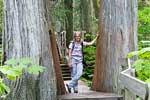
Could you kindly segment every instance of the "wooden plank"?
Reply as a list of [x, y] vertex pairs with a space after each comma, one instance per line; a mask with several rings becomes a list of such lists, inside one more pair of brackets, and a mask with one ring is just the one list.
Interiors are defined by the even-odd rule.
[[121, 72], [122, 73], [127, 74], [133, 76], [135, 76], [135, 69], [130, 68], [128, 69], [127, 69]]
[[124, 100], [136, 100], [136, 95], [132, 93], [127, 89], [125, 89], [125, 96]]
[[122, 100], [122, 97], [118, 95], [110, 93], [99, 92], [91, 91], [90, 92], [84, 93], [81, 94], [81, 93], [76, 94], [74, 93], [64, 95], [60, 95], [58, 96], [58, 100]]
[[121, 74], [130, 74], [130, 69], [127, 69], [123, 71], [122, 70]]
[[145, 100], [147, 93], [147, 89], [146, 91], [147, 87], [147, 84], [144, 82], [136, 78], [131, 76], [132, 75], [127, 74], [125, 74], [129, 72], [129, 70], [125, 70], [128, 72], [123, 71], [125, 72], [121, 72], [120, 78], [121, 82], [124, 86], [124, 88], [126, 88], [131, 92], [143, 99]]
[[[73, 90], [72, 93], [70, 93], [63, 95], [58, 95], [58, 100], [123, 100], [123, 97], [117, 94], [112, 93], [98, 92], [90, 90], [90, 87], [87, 86], [86, 83], [80, 80], [78, 82], [79, 86], [78, 87], [79, 90], [77, 91], [80, 93], [73, 93]], [[71, 81], [64, 81], [65, 83], [66, 84], [70, 82]]]

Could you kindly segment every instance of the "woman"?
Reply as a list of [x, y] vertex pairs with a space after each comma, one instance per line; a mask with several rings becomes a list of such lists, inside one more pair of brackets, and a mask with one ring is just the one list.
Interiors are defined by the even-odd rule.
[[81, 37], [81, 33], [78, 31], [74, 33], [74, 39], [72, 43], [70, 43], [69, 48], [69, 59], [68, 64], [71, 68], [72, 66], [71, 75], [72, 79], [70, 83], [68, 84], [66, 84], [66, 86], [68, 90], [69, 93], [71, 93], [71, 88], [73, 88], [74, 92], [74, 93], [78, 93], [78, 81], [81, 76], [83, 72], [83, 66], [82, 62], [83, 58], [82, 49], [82, 45], [84, 46], [88, 46], [93, 45], [96, 40], [97, 40], [98, 36], [98, 33], [97, 36], [93, 41], [89, 42], [82, 41]]

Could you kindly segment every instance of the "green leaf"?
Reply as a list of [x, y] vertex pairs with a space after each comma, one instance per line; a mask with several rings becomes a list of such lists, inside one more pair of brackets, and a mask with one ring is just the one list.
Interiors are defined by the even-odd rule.
[[143, 65], [144, 66], [143, 69], [144, 74], [149, 77], [150, 73], [150, 60], [144, 60]]
[[16, 76], [8, 75], [5, 76], [10, 80], [15, 80], [16, 78]]
[[143, 59], [138, 59], [140, 60], [136, 60], [133, 65], [133, 66], [137, 71], [142, 70], [143, 66], [143, 61], [144, 63]]
[[20, 64], [16, 66], [11, 67], [15, 70], [20, 72], [24, 71], [22, 70], [28, 67], [27, 66], [22, 64]]
[[[26, 69], [24, 70], [29, 72], [29, 73], [38, 75], [39, 73], [44, 71], [45, 68], [41, 66], [37, 65], [33, 64], [35, 65], [32, 64], [32, 59], [28, 58], [23, 58], [19, 60], [11, 59], [5, 62], [6, 65], [2, 66], [0, 66], [0, 72], [4, 74], [7, 78], [7, 79], [11, 80], [15, 80], [17, 78], [21, 77], [23, 70]], [[9, 87], [8, 87], [3, 83], [1, 77], [0, 79], [0, 94], [2, 98], [5, 98], [6, 97], [6, 93], [9, 93], [10, 91]]]
[[150, 58], [150, 47], [146, 47], [148, 48], [144, 48], [138, 51], [131, 52], [127, 54], [127, 57], [130, 58], [136, 55], [137, 55], [141, 58]]
[[19, 60], [19, 63], [23, 65], [24, 63], [24, 65], [28, 64], [32, 64], [32, 59], [30, 58], [23, 58]]
[[141, 49], [139, 54], [138, 54], [140, 58], [150, 58], [150, 47], [145, 48]]
[[3, 79], [0, 78], [0, 93], [2, 98], [5, 98], [6, 96], [6, 94], [10, 93], [10, 88], [3, 83]]
[[150, 83], [150, 78], [145, 81], [146, 83]]
[[16, 69], [11, 68], [13, 67], [7, 66], [1, 66], [0, 69], [1, 72], [6, 75], [8, 79], [13, 80], [17, 77], [21, 75], [22, 73], [23, 72]]
[[27, 68], [27, 72], [31, 74], [39, 75], [39, 72], [43, 72], [45, 68], [41, 66], [37, 65], [33, 65]]
[[12, 59], [8, 60], [5, 62], [5, 64], [10, 65], [17, 65], [18, 62], [16, 61], [18, 60]]
[[133, 57], [134, 56], [139, 54], [139, 51], [134, 51], [127, 54], [128, 59], [129, 58]]

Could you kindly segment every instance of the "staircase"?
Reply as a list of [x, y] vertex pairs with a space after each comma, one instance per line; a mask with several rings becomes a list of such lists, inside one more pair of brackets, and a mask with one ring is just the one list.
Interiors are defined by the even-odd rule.
[[60, 64], [62, 72], [63, 79], [66, 80], [71, 80], [71, 68], [66, 64]]

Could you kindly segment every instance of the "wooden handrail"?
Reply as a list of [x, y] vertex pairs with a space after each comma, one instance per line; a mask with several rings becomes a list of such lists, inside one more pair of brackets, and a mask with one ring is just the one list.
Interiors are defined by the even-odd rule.
[[[131, 68], [130, 60], [128, 58], [128, 64], [129, 68], [125, 70], [120, 73], [120, 79], [122, 87], [122, 88], [126, 93], [124, 94], [129, 94], [124, 96], [126, 96], [125, 99], [125, 100], [127, 100], [126, 98], [128, 98], [127, 96], [131, 95], [129, 96], [133, 98], [131, 99], [134, 100], [136, 97], [137, 96], [143, 100], [150, 100], [149, 95], [150, 95], [149, 93], [150, 89], [150, 85], [134, 77], [134, 71], [132, 70], [135, 70]], [[130, 93], [127, 93], [128, 91]]]
[[66, 32], [64, 31], [62, 32], [56, 33], [55, 36], [56, 34], [56, 39], [58, 47], [60, 57], [62, 58], [66, 56]]

